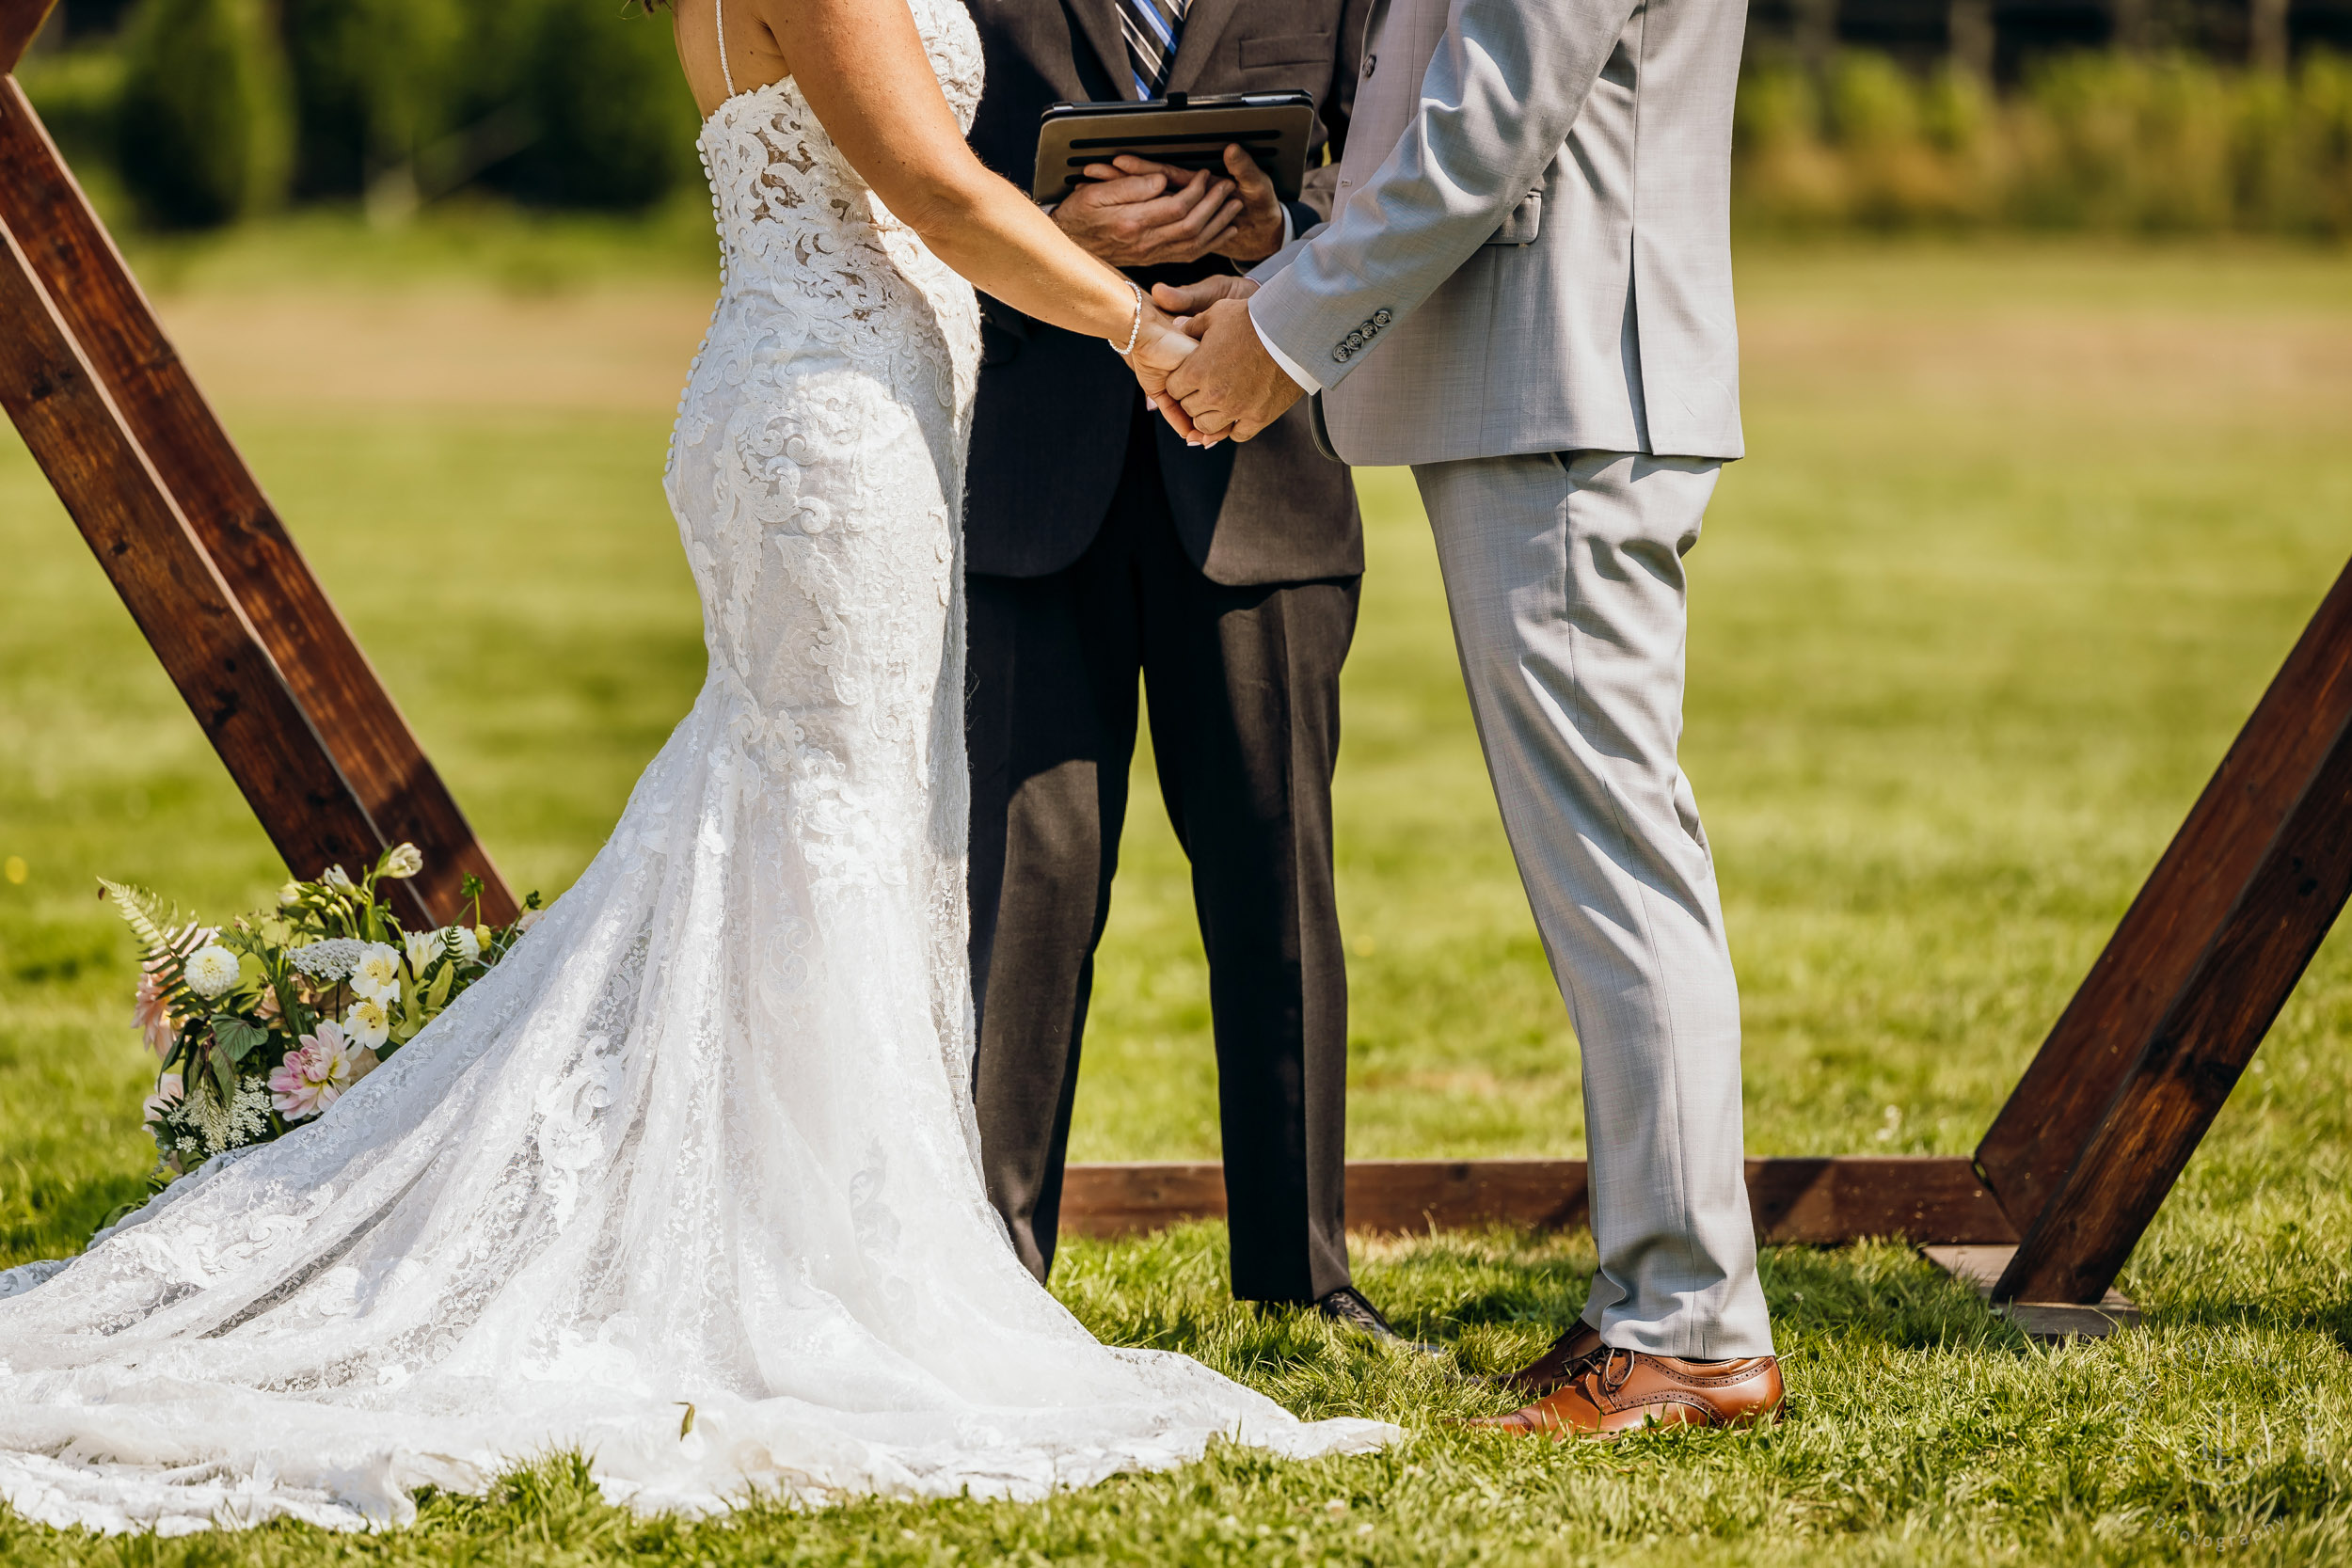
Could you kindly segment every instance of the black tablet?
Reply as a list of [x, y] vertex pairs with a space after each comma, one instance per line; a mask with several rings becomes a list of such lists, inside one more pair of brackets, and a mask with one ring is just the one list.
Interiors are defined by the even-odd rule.
[[1058, 200], [1082, 181], [1084, 167], [1128, 153], [1182, 168], [1222, 170], [1224, 148], [1240, 144], [1266, 172], [1282, 200], [1295, 200], [1299, 196], [1315, 112], [1311, 93], [1296, 90], [1224, 96], [1171, 95], [1164, 101], [1054, 103], [1042, 116], [1032, 195], [1041, 202]]

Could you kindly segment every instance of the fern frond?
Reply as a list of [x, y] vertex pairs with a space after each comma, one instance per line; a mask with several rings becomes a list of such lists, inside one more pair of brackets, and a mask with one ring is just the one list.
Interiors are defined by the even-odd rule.
[[149, 890], [99, 878], [100, 885], [142, 945], [148, 958], [154, 958], [175, 954], [183, 931], [178, 927], [178, 910]]

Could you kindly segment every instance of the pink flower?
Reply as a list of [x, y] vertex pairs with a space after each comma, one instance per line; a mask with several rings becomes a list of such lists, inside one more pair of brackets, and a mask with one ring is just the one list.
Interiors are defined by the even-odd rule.
[[171, 1012], [161, 984], [158, 960], [143, 963], [135, 1000], [133, 1023], [143, 1035], [146, 1044], [160, 1056], [167, 1056], [176, 1039], [179, 1023]]
[[145, 1124], [151, 1128], [160, 1123], [167, 1113], [183, 1098], [183, 1080], [178, 1072], [167, 1072], [160, 1076], [155, 1093], [146, 1099], [143, 1107]]
[[322, 1021], [315, 1034], [301, 1036], [299, 1049], [288, 1053], [267, 1082], [276, 1110], [291, 1122], [319, 1115], [345, 1090], [379, 1064], [374, 1052], [358, 1046], [334, 1021]]

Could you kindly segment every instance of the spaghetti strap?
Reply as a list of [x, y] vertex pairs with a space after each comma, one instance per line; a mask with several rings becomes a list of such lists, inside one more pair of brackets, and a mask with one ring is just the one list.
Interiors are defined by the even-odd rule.
[[723, 82], [729, 98], [736, 96], [728, 61], [724, 34], [723, 0], [714, 0], [714, 14], [716, 23], [718, 49]]

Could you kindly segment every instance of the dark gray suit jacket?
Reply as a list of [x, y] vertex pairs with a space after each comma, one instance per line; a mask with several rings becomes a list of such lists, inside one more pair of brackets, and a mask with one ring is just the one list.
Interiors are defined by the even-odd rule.
[[[983, 296], [984, 352], [969, 464], [965, 527], [968, 569], [989, 575], [1034, 578], [1074, 563], [1100, 531], [1120, 476], [1137, 393], [1131, 374], [1107, 344], [1039, 323]], [[1254, 440], [1195, 451], [1162, 428], [1158, 453], [1171, 510], [1187, 554], [1214, 582], [1243, 586], [1351, 576], [1362, 571], [1360, 529], [1348, 470], [1317, 451], [1304, 403]], [[967, 0], [984, 45], [987, 77], [971, 140], [981, 160], [1025, 189], [1033, 175], [1040, 115], [1052, 103], [1136, 97], [1114, 0]], [[1371, 0], [1192, 0], [1167, 90], [1205, 94], [1298, 88], [1314, 93], [1321, 117], [1311, 163], [1343, 145]], [[1329, 217], [1338, 170], [1327, 164], [1311, 169], [1292, 220], [1300, 233]], [[1223, 257], [1191, 266], [1138, 272], [1138, 279], [1180, 281], [1232, 269]]]

